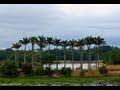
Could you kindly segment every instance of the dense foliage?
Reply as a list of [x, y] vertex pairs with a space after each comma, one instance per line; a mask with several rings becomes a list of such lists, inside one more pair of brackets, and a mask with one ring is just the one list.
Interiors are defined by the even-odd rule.
[[[56, 56], [55, 58], [56, 54], [57, 56], [56, 52], [58, 52], [58, 56], [60, 58], [57, 60], [63, 60], [64, 56], [63, 58], [64, 54], [64, 50], [63, 48], [59, 49], [55, 49], [57, 48], [50, 50], [51, 52], [51, 56], [48, 55], [48, 50], [43, 51], [42, 56], [43, 56], [42, 59], [43, 61], [41, 62], [45, 63], [49, 62], [51, 63], [56, 60]], [[7, 49], [5, 50], [0, 50], [0, 60], [4, 60], [9, 59], [14, 60], [14, 54], [15, 52], [11, 49]], [[113, 47], [107, 46], [101, 46], [100, 49], [100, 57], [101, 55], [100, 59], [111, 58], [106, 56], [108, 55], [107, 53], [111, 52], [111, 51]], [[74, 60], [76, 60], [76, 61], [80, 59], [79, 53], [79, 49], [73, 49], [74, 55]], [[71, 48], [67, 48], [66, 51], [66, 60], [71, 60], [72, 56], [71, 58]], [[23, 60], [23, 55], [24, 55], [22, 51], [20, 49], [19, 52], [18, 58], [19, 62], [22, 62]], [[95, 48], [91, 48], [91, 60], [95, 60]], [[26, 58], [29, 63], [31, 60], [31, 51], [29, 50], [27, 51], [27, 55], [26, 57], [28, 58]], [[83, 60], [87, 60], [87, 51], [85, 48], [83, 51]], [[39, 51], [36, 51], [35, 54], [35, 61], [39, 61]], [[48, 56], [49, 57], [53, 58], [51, 60], [47, 60]], [[119, 49], [118, 50], [119, 52]]]
[[106, 74], [107, 76], [108, 71], [105, 65], [101, 65], [103, 66], [99, 67], [99, 69], [98, 69], [101, 74], [105, 76]]
[[32, 65], [30, 64], [23, 64], [21, 70], [22, 68], [22, 73], [23, 71], [25, 75], [31, 76], [33, 72]]
[[47, 67], [45, 69], [45, 75], [51, 76], [53, 72], [53, 70], [51, 68]]
[[64, 68], [61, 68], [60, 72], [62, 73], [60, 74], [67, 76], [71, 76], [71, 70], [72, 72], [71, 68], [67, 67], [69, 68], [62, 67]]
[[15, 63], [12, 61], [8, 60], [4, 62], [0, 65], [0, 73], [2, 77], [16, 77], [17, 75], [17, 67]]
[[55, 55], [50, 55], [45, 53], [43, 54], [42, 55], [42, 63], [44, 64], [48, 64], [46, 63], [51, 64], [52, 64], [54, 60], [55, 62], [56, 58]]
[[103, 59], [103, 63], [110, 64], [120, 64], [120, 49], [118, 48], [113, 48], [113, 49], [105, 53], [104, 52]]
[[34, 75], [41, 75], [39, 76], [45, 75], [45, 71], [42, 65], [40, 66], [38, 66], [35, 68]]

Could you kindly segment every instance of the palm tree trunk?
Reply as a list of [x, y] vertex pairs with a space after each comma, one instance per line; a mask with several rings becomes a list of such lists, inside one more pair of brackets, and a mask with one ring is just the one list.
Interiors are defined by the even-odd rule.
[[18, 50], [17, 48], [16, 55], [16, 62], [17, 68], [19, 68], [18, 61]]
[[17, 49], [15, 52], [15, 63], [17, 66]]
[[72, 48], [72, 68], [74, 71], [74, 57], [73, 50], [73, 46]]
[[[57, 54], [56, 63], [56, 68], [58, 71], [58, 52], [57, 50]], [[56, 47], [58, 51], [58, 46], [56, 46]]]
[[88, 45], [88, 70], [92, 69], [91, 68], [91, 63], [89, 62], [91, 62], [90, 49], [90, 45]]
[[66, 47], [64, 47], [64, 66], [66, 69]]
[[15, 63], [18, 69], [18, 48], [15, 53]]
[[32, 67], [34, 67], [34, 44], [32, 44]]
[[83, 57], [82, 46], [80, 46], [80, 64], [81, 66], [80, 68], [82, 71], [83, 67]]
[[89, 68], [89, 46], [87, 44], [87, 58], [88, 64], [87, 62], [88, 66], [88, 70]]
[[49, 68], [51, 68], [50, 62], [48, 65]]
[[97, 69], [97, 52], [98, 54], [97, 49], [97, 44], [96, 47], [95, 55], [96, 67], [96, 71]]
[[90, 70], [91, 68], [91, 57], [90, 46], [89, 47], [89, 56], [90, 66]]
[[98, 46], [97, 53], [97, 57], [98, 67], [99, 69], [99, 52], [100, 54], [99, 49], [99, 44]]
[[26, 64], [26, 46], [25, 44], [24, 55], [24, 64]]
[[40, 63], [42, 66], [42, 48], [40, 48]]
[[49, 56], [50, 54], [50, 43], [49, 45]]

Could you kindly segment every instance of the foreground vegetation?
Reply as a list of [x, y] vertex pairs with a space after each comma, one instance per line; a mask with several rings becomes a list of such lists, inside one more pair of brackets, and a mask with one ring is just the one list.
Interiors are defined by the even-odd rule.
[[98, 83], [102, 81], [113, 81], [120, 82], [120, 77], [118, 76], [114, 76], [100, 77], [94, 78], [96, 77], [92, 78], [87, 78], [81, 77], [83, 78], [79, 77], [64, 77], [56, 78], [41, 76], [43, 77], [30, 77], [26, 78], [28, 77], [22, 78], [0, 78], [0, 85], [14, 85], [12, 86], [16, 85], [21, 86], [25, 85], [29, 86], [30, 84], [30, 86], [34, 85], [38, 86], [37, 85], [45, 86], [43, 85], [48, 85], [48, 86], [53, 84], [54, 85], [58, 85], [56, 84], [62, 85], [77, 84], [81, 84], [79, 85], [90, 83], [98, 82]]

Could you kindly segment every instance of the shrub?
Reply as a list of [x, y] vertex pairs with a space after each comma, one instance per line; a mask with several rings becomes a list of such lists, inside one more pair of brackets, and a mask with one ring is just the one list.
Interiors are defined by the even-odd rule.
[[72, 72], [71, 68], [68, 67], [68, 68], [63, 67], [60, 71], [62, 75], [69, 76], [71, 76], [71, 70]]
[[28, 76], [32, 75], [33, 71], [32, 69], [32, 65], [30, 64], [23, 64], [22, 67], [22, 72], [26, 75], [30, 75]]
[[98, 71], [103, 75], [105, 75], [103, 76], [107, 75], [108, 71], [105, 65], [101, 65], [103, 66], [99, 67]]
[[0, 72], [2, 77], [16, 77], [17, 75], [17, 67], [14, 62], [15, 61], [8, 60], [4, 62], [3, 62], [0, 67]]
[[66, 68], [66, 75], [69, 76], [71, 75], [71, 70], [72, 72], [71, 68]]
[[81, 70], [80, 72], [80, 76], [83, 77], [84, 77], [86, 70]]
[[52, 74], [53, 70], [52, 72], [51, 68], [47, 67], [45, 69], [45, 75], [52, 75]]
[[34, 74], [37, 75], [45, 75], [45, 71], [43, 67], [44, 66], [40, 66], [36, 68]]
[[62, 67], [60, 71], [61, 74], [64, 75], [66, 74], [66, 68], [64, 67]]

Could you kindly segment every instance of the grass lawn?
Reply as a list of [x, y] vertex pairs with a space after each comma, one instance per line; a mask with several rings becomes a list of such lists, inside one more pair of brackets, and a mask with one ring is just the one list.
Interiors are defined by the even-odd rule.
[[105, 76], [107, 77], [102, 77], [92, 78], [88, 78], [84, 77], [86, 78], [82, 77], [63, 77], [57, 78], [43, 77], [34, 77], [20, 78], [0, 78], [0, 85], [3, 86], [7, 85], [10, 86], [8, 85], [16, 86], [14, 85], [21, 86], [25, 86], [36, 85], [36, 86], [40, 84], [44, 86], [45, 83], [46, 85], [50, 86], [48, 85], [52, 83], [53, 84], [59, 83], [62, 84], [68, 84], [66, 83], [75, 84], [83, 84], [87, 83], [98, 82], [102, 80], [108, 81], [111, 80], [120, 82], [120, 77], [118, 76]]

